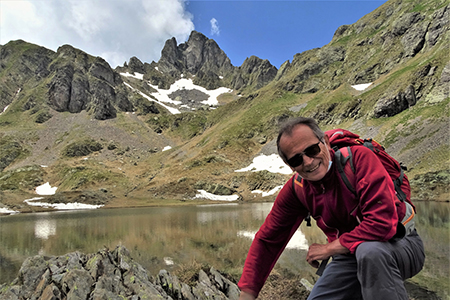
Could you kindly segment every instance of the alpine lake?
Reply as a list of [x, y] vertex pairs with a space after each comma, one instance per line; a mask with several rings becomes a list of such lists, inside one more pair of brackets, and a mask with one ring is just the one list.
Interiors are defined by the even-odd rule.
[[[221, 204], [174, 207], [159, 207], [65, 211], [61, 211], [0, 216], [0, 284], [11, 283], [18, 275], [20, 267], [26, 258], [37, 255], [61, 255], [71, 252], [94, 253], [105, 248], [113, 249], [118, 245], [123, 245], [130, 251], [133, 259], [147, 269], [151, 275], [156, 275], [162, 268], [174, 273], [181, 266], [200, 264], [208, 265], [239, 278], [252, 238], [271, 209], [273, 203], [250, 203], [246, 204], [228, 203]], [[450, 299], [450, 233], [449, 229], [450, 203], [436, 202], [414, 201], [418, 212], [416, 216], [416, 227], [424, 242], [426, 253], [426, 260], [424, 268], [412, 281], [438, 294], [443, 299]], [[275, 268], [284, 272], [301, 276], [313, 283], [316, 279], [315, 270], [306, 263], [306, 250], [311, 243], [326, 243], [325, 237], [313, 222], [310, 228], [303, 223], [280, 258]]]

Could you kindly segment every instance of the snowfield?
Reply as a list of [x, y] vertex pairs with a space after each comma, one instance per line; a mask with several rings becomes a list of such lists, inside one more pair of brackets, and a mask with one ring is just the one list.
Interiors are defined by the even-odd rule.
[[[193, 83], [192, 79], [181, 78], [171, 85], [168, 90], [162, 89], [155, 85], [153, 85], [147, 82], [149, 86], [157, 91], [148, 95], [134, 88], [130, 85], [128, 83], [124, 83], [127, 87], [138, 92], [142, 96], [150, 101], [154, 101], [163, 106], [173, 114], [179, 114], [180, 110], [171, 106], [175, 106], [182, 108], [186, 108], [191, 110], [195, 110], [195, 108], [189, 106], [179, 101], [174, 100], [169, 97], [172, 93], [179, 91], [186, 90], [196, 90], [207, 95], [208, 99], [200, 102], [211, 107], [217, 106], [218, 102], [217, 98], [222, 94], [226, 93], [230, 93], [234, 90], [224, 87], [221, 87], [217, 89], [213, 90], [208, 90], [204, 88]], [[125, 77], [131, 77], [139, 80], [143, 80], [143, 74], [138, 73], [132, 74], [127, 72], [119, 74]], [[165, 104], [173, 105], [169, 106]]]

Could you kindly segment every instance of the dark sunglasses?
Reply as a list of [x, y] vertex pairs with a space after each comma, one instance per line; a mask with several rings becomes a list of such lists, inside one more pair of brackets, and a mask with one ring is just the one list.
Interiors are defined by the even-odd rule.
[[319, 143], [320, 145], [320, 141], [316, 144], [314, 144], [308, 147], [301, 153], [296, 154], [291, 158], [287, 160], [288, 165], [294, 168], [300, 166], [303, 162], [303, 155], [305, 155], [311, 158], [313, 158], [320, 153], [321, 149]]

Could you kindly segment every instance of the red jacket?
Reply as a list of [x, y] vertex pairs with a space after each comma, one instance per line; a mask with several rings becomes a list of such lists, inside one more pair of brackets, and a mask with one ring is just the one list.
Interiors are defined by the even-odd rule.
[[[396, 199], [394, 187], [391, 178], [374, 153], [365, 147], [361, 146], [352, 146], [352, 150], [355, 169], [356, 189], [358, 197], [348, 190], [338, 173], [333, 162], [331, 168], [321, 181], [313, 182], [305, 180], [295, 182], [297, 198], [294, 194], [292, 181], [295, 175], [287, 182], [279, 193], [271, 210], [255, 237], [248, 254], [244, 267], [243, 273], [238, 285], [241, 290], [258, 294], [265, 282], [270, 272], [290, 239], [308, 213], [316, 220], [317, 224], [327, 236], [329, 243], [339, 238], [341, 245], [349, 249], [350, 253], [354, 253], [358, 245], [365, 241], [387, 241], [393, 237], [396, 232], [398, 218], [395, 203]], [[330, 150], [332, 160], [334, 160], [334, 151]]]

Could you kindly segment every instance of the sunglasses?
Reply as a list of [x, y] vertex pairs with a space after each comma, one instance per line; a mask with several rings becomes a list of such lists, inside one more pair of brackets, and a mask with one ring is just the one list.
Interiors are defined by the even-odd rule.
[[321, 149], [319, 145], [320, 141], [316, 144], [314, 144], [305, 149], [302, 153], [295, 154], [293, 157], [287, 160], [288, 165], [294, 168], [300, 166], [303, 162], [303, 155], [305, 155], [311, 158], [313, 158], [321, 152]]

